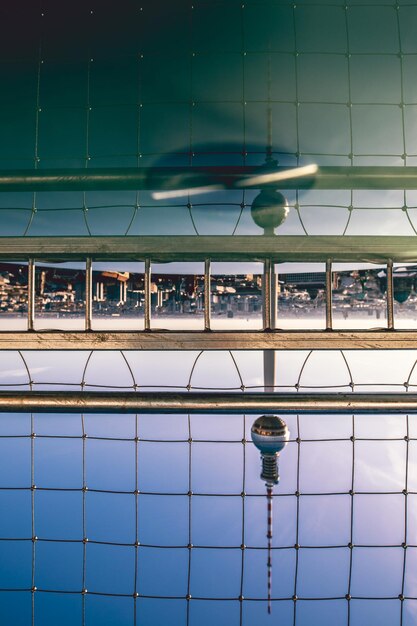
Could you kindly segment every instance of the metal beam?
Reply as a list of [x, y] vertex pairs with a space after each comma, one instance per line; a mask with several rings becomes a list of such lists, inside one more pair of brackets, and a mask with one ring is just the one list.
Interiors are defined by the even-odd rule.
[[33, 258], [30, 258], [28, 262], [28, 331], [34, 331], [35, 309], [35, 295], [36, 291], [35, 286], [35, 264]]
[[145, 258], [145, 263], [144, 289], [145, 306], [144, 309], [144, 323], [145, 331], [149, 331], [151, 327], [151, 262], [149, 258]]
[[332, 278], [332, 262], [328, 259], [326, 262], [326, 286], [325, 295], [326, 317], [326, 330], [332, 330], [333, 324], [333, 312], [332, 291], [333, 287]]
[[[271, 172], [281, 172], [290, 168], [280, 167], [268, 170], [263, 167], [232, 167], [222, 166], [220, 167], [172, 167], [108, 168], [70, 169], [0, 170], [0, 191], [70, 191], [107, 190], [171, 190], [212, 185], [224, 186], [226, 189], [249, 188], [248, 178]], [[365, 189], [396, 190], [417, 189], [417, 167], [395, 166], [321, 166], [315, 175], [299, 178], [295, 178], [261, 185], [258, 183], [253, 187], [258, 188], [270, 186], [276, 189]]]
[[42, 391], [13, 393], [2, 391], [0, 395], [0, 412], [64, 413], [166, 413], [179, 413], [196, 414], [200, 413], [251, 414], [268, 413], [291, 414], [330, 414], [417, 413], [417, 394], [409, 393], [387, 394], [312, 394], [294, 393], [290, 394], [272, 393], [247, 393], [213, 392], [205, 393], [187, 392], [183, 393], [149, 392], [48, 392]]
[[394, 327], [394, 300], [393, 296], [394, 292], [393, 269], [393, 263], [392, 259], [389, 259], [387, 265], [386, 288], [387, 310], [387, 324], [388, 330], [392, 330]]
[[148, 258], [155, 262], [182, 261], [204, 261], [208, 258], [217, 261], [263, 261], [268, 258], [275, 262], [366, 262], [384, 264], [391, 258], [393, 262], [408, 263], [417, 263], [417, 236], [269, 236], [171, 236], [50, 237], [0, 237], [0, 260], [19, 260], [33, 258], [37, 260], [80, 260], [90, 257], [94, 260], [144, 260]]
[[210, 259], [205, 259], [204, 278], [204, 326], [206, 331], [209, 331], [211, 328], [211, 263]]
[[159, 351], [180, 350], [196, 351], [207, 350], [378, 350], [392, 350], [417, 349], [417, 331], [378, 330], [308, 331], [208, 331], [163, 331], [157, 330], [133, 332], [73, 331], [0, 332], [0, 350], [20, 350], [24, 351], [39, 350], [104, 350], [108, 351], [129, 350]]
[[[93, 307], [93, 296], [92, 291], [93, 287], [92, 272], [92, 262], [91, 258], [87, 257], [86, 262], [86, 275], [85, 298], [85, 330], [89, 331], [91, 330]], [[33, 331], [33, 325], [32, 328]]]

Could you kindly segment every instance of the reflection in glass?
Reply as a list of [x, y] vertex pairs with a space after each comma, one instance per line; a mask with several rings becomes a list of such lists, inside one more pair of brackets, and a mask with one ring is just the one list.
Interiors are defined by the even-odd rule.
[[262, 280], [263, 266], [259, 263], [217, 263], [212, 263], [211, 290], [211, 328], [217, 330], [238, 328], [243, 329], [262, 329]]
[[387, 287], [386, 272], [383, 268], [373, 266], [369, 264], [363, 264], [355, 268], [348, 264], [337, 264], [333, 270], [332, 281], [333, 328], [360, 328], [387, 327], [387, 302], [386, 291]]
[[416, 291], [417, 281], [417, 266], [403, 266], [397, 265], [393, 270], [393, 283], [394, 311], [395, 327], [400, 328], [415, 328], [417, 325], [417, 295]]
[[28, 308], [27, 304], [28, 292], [28, 266], [27, 262], [15, 262], [11, 263], [5, 262], [0, 262], [0, 326], [1, 330], [11, 329], [12, 330], [25, 330], [27, 327], [27, 314]]
[[202, 263], [194, 263], [185, 262], [177, 263], [151, 264], [151, 328], [202, 330], [204, 326], [204, 269]]
[[323, 263], [303, 263], [301, 271], [299, 264], [285, 263], [284, 266], [276, 265], [275, 269], [277, 273], [278, 292], [277, 301], [277, 327], [284, 329], [308, 328], [321, 329], [325, 327], [325, 288], [326, 282], [325, 267]]
[[35, 329], [63, 329], [82, 330], [85, 326], [85, 300], [86, 278], [85, 265], [80, 262], [71, 264], [36, 264], [35, 273]]
[[132, 263], [124, 264], [118, 263], [93, 263], [92, 282], [92, 330], [116, 329], [131, 330], [143, 330], [144, 326], [145, 295], [144, 288], [144, 263]]

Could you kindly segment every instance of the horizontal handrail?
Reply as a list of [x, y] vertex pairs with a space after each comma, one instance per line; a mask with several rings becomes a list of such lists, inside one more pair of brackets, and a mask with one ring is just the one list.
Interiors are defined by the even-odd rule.
[[263, 167], [236, 166], [196, 167], [159, 167], [113, 168], [34, 169], [0, 170], [0, 191], [52, 191], [125, 190], [174, 190], [189, 187], [205, 187], [209, 185], [216, 185], [228, 189], [272, 187], [276, 189], [377, 189], [382, 190], [409, 189], [417, 189], [417, 167], [411, 166], [320, 166], [314, 175], [299, 177], [266, 183], [256, 182], [252, 185], [248, 178], [263, 175], [269, 171], [274, 173], [285, 172], [290, 167], [279, 167], [268, 170]]
[[164, 392], [55, 392], [35, 391], [14, 393], [2, 391], [0, 395], [0, 412], [30, 412], [63, 414], [68, 413], [169, 413], [242, 414], [276, 413], [283, 414], [366, 414], [378, 412], [396, 414], [404, 413], [413, 414], [417, 413], [417, 394], [410, 393], [384, 394], [330, 394], [320, 393], [314, 394], [296, 393], [288, 394], [278, 393], [184, 392], [180, 393]]
[[301, 236], [297, 235], [257, 236], [250, 235], [224, 236], [154, 235], [156, 236], [107, 236], [17, 237], [0, 237], [0, 260], [16, 260], [21, 261], [28, 258], [39, 260], [84, 260], [88, 257], [94, 260], [145, 260], [149, 257], [153, 262], [184, 261], [204, 261], [209, 258], [213, 261], [256, 261], [263, 262], [267, 258], [275, 262], [364, 262], [385, 264], [390, 260], [401, 263], [417, 263], [417, 236]]
[[0, 332], [0, 350], [19, 350], [23, 351], [42, 350], [80, 350], [89, 351], [94, 350], [107, 351], [124, 350], [165, 351], [239, 350], [397, 350], [411, 349], [417, 350], [417, 331], [389, 330], [324, 330], [320, 331], [296, 330], [287, 331], [278, 329], [271, 331], [187, 331], [165, 330], [137, 331], [77, 331], [69, 330]]

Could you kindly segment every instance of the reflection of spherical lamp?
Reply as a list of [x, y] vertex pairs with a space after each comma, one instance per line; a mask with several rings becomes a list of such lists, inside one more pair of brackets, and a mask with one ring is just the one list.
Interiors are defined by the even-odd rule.
[[261, 479], [265, 481], [267, 485], [271, 486], [279, 482], [278, 464], [277, 460], [280, 452], [285, 448], [289, 439], [290, 433], [286, 424], [280, 417], [273, 415], [263, 415], [256, 419], [252, 426], [251, 433], [252, 440], [255, 445], [261, 452], [262, 468]]
[[271, 189], [262, 189], [252, 202], [251, 212], [252, 217], [255, 223], [266, 231], [272, 231], [283, 223], [287, 217], [289, 212], [288, 200], [278, 191]]

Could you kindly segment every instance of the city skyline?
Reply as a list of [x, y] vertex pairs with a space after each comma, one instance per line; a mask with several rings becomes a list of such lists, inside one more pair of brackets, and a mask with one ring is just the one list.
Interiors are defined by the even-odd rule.
[[[86, 269], [72, 269], [67, 267], [39, 265], [35, 271], [35, 316], [59, 315], [72, 317], [85, 315], [86, 279]], [[92, 299], [93, 315], [98, 316], [121, 314], [134, 317], [143, 315], [145, 306], [145, 276], [143, 272], [136, 272], [95, 269], [93, 263], [92, 278]], [[386, 313], [386, 272], [380, 269], [364, 270], [333, 271], [332, 276], [332, 303], [334, 312], [343, 314], [345, 320], [350, 313], [367, 310], [371, 313], [375, 312], [377, 319]], [[155, 315], [203, 315], [205, 307], [204, 275], [200, 274], [168, 274], [151, 272], [150, 293], [151, 312]], [[214, 274], [210, 276], [212, 313], [229, 317], [240, 316], [260, 316], [262, 312], [263, 274], [234, 273], [230, 274]], [[314, 314], [325, 307], [326, 287], [326, 275], [324, 271], [304, 272], [276, 274], [278, 313], [284, 316], [305, 313]], [[28, 264], [10, 263], [0, 263], [0, 311], [4, 314], [24, 315], [27, 311], [27, 288]], [[393, 273], [394, 297], [397, 313], [417, 314], [417, 266], [396, 267]], [[234, 270], [239, 269], [239, 264], [234, 264]]]

